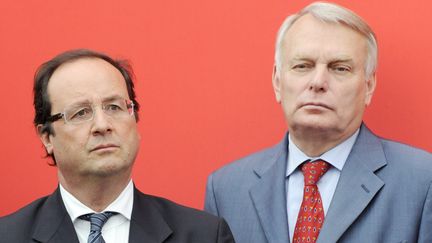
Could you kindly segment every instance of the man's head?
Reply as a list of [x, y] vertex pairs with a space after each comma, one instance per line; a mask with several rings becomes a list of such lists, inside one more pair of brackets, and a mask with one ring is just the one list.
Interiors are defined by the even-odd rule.
[[275, 63], [273, 77], [273, 84], [276, 98], [282, 105], [291, 135], [297, 140], [304, 140], [320, 138], [334, 145], [349, 137], [360, 126], [365, 108], [370, 102], [375, 88], [375, 72], [377, 60], [377, 47], [375, 35], [367, 24], [352, 12], [337, 5], [326, 3], [315, 3], [308, 6], [297, 14], [290, 16], [285, 20], [278, 33], [276, 44]]
[[279, 70], [283, 62], [283, 53], [284, 38], [286, 33], [298, 19], [305, 15], [309, 14], [313, 16], [318, 20], [328, 23], [340, 24], [352, 29], [364, 36], [367, 42], [367, 57], [365, 65], [365, 72], [368, 77], [375, 74], [377, 66], [377, 60], [378, 50], [376, 37], [370, 26], [357, 15], [348, 9], [342, 7], [334, 4], [321, 2], [316, 2], [309, 5], [296, 14], [291, 15], [286, 18], [280, 27], [276, 37], [275, 54], [275, 63]]
[[75, 50], [60, 54], [40, 67], [35, 75], [34, 96], [35, 117], [34, 124], [49, 156], [52, 156], [59, 169], [59, 177], [74, 180], [85, 176], [108, 176], [122, 171], [129, 175], [138, 150], [140, 138], [136, 124], [139, 105], [135, 98], [134, 87], [131, 74], [126, 63], [114, 60], [103, 54], [87, 50]]

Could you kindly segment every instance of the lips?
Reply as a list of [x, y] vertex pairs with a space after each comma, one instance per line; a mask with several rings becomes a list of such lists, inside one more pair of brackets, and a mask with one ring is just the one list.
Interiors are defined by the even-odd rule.
[[90, 148], [90, 152], [102, 150], [106, 150], [116, 148], [120, 147], [119, 146], [115, 144], [100, 144], [102, 145], [97, 145], [97, 146], [91, 149]]
[[310, 107], [321, 107], [326, 109], [333, 110], [333, 108], [326, 104], [321, 102], [306, 102], [308, 103], [304, 103], [300, 105], [300, 108], [307, 107], [305, 108]]

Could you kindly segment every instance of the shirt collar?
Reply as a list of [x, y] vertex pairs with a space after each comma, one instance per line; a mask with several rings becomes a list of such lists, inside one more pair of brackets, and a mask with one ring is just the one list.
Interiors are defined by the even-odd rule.
[[286, 174], [287, 177], [291, 175], [295, 171], [297, 167], [305, 161], [310, 160], [314, 161], [315, 160], [320, 159], [324, 160], [329, 163], [334, 167], [341, 171], [357, 138], [360, 129], [357, 129], [355, 133], [341, 143], [324, 153], [318, 157], [310, 157], [303, 153], [294, 143], [291, 138], [291, 136], [289, 133], [288, 140], [289, 140], [288, 147], [288, 164]]
[[[120, 194], [103, 212], [108, 211], [116, 212], [122, 215], [129, 220], [131, 219], [132, 210], [133, 206], [133, 183], [131, 179], [128, 184]], [[73, 223], [80, 216], [86, 214], [93, 213], [97, 213], [82, 203], [75, 197], [70, 193], [60, 184], [59, 186], [60, 190], [60, 193], [66, 209]]]

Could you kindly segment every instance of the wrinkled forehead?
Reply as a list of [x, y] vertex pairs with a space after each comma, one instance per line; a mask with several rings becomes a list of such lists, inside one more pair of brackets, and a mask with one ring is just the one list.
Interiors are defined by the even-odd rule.
[[347, 33], [346, 37], [350, 36], [354, 36], [357, 38], [361, 38], [367, 41], [367, 37], [361, 32], [357, 30], [342, 22], [332, 21], [327, 21], [317, 18], [311, 14], [308, 13], [299, 17], [285, 32], [283, 35], [283, 42], [286, 42], [286, 39], [293, 38], [293, 36], [300, 36], [308, 34], [310, 35], [304, 37], [314, 37], [313, 33], [317, 34], [314, 36], [330, 35], [334, 35], [340, 33]]
[[359, 55], [366, 58], [367, 52], [367, 39], [362, 34], [343, 24], [331, 22], [325, 22], [316, 18], [310, 14], [306, 14], [298, 19], [285, 33], [281, 44], [281, 48], [283, 53], [282, 58], [282, 62], [286, 55], [299, 55], [303, 53], [310, 55], [318, 55], [323, 53], [331, 57], [332, 55], [357, 58]]
[[121, 97], [128, 98], [128, 94], [125, 79], [118, 69], [104, 60], [97, 58], [81, 58], [63, 64], [57, 68], [51, 77], [48, 84], [48, 94], [53, 107], [57, 105], [63, 106], [69, 103], [73, 103], [79, 100], [98, 101], [104, 100], [108, 97], [112, 97], [116, 96]]

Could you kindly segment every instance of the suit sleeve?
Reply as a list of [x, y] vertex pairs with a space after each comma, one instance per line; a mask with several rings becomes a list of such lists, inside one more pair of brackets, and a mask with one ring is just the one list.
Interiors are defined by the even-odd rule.
[[228, 225], [224, 219], [221, 219], [219, 223], [218, 232], [218, 236], [217, 243], [235, 243], [235, 241], [231, 231]]
[[216, 203], [216, 199], [214, 194], [213, 181], [213, 174], [211, 174], [208, 178], [207, 183], [205, 197], [205, 201], [204, 210], [214, 215], [219, 216], [219, 215]]
[[422, 218], [421, 217], [420, 228], [418, 238], [418, 243], [427, 243], [432, 242], [432, 182], [429, 186], [429, 190], [428, 191], [423, 209]]

